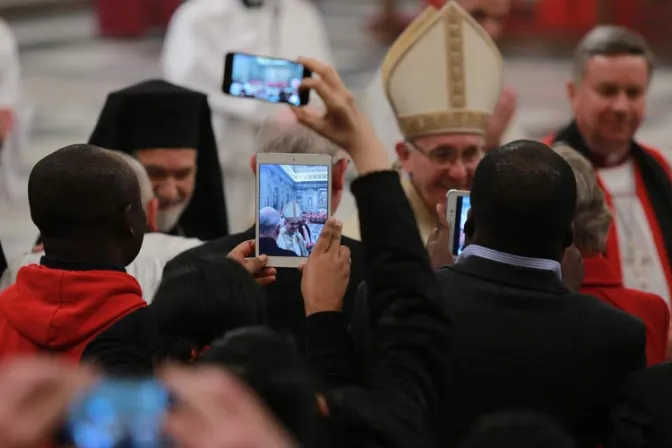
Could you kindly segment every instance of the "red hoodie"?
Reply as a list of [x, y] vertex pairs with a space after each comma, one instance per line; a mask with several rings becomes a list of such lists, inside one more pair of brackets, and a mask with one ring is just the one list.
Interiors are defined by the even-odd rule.
[[58, 354], [77, 362], [89, 341], [122, 317], [137, 309], [146, 306], [138, 282], [131, 276], [123, 272], [108, 270], [77, 271], [54, 269], [36, 265], [20, 268], [15, 284], [0, 294], [0, 360], [15, 356], [44, 352]]

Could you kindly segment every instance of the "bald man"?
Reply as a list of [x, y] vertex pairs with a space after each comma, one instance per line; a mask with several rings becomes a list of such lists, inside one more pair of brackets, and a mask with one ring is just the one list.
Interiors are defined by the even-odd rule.
[[[332, 213], [336, 212], [341, 201], [346, 184], [346, 174], [348, 162], [343, 151], [332, 143], [297, 122], [293, 113], [287, 109], [264, 123], [258, 136], [257, 149], [262, 153], [319, 154], [331, 155], [332, 159], [332, 195], [331, 199]], [[265, 287], [269, 300], [268, 305], [270, 325], [276, 330], [288, 332], [294, 336], [299, 346], [303, 349], [305, 312], [301, 292], [301, 275], [297, 269], [279, 268], [276, 282]], [[241, 242], [255, 238], [255, 224], [243, 232], [212, 241], [178, 255], [174, 261], [187, 264], [194, 258], [209, 253], [227, 253]], [[280, 211], [268, 207], [260, 210], [258, 219], [260, 252], [270, 254], [278, 245], [277, 241], [281, 228]], [[344, 314], [349, 319], [352, 309], [352, 302], [358, 285], [363, 279], [363, 255], [360, 243], [352, 239], [343, 237], [342, 243], [350, 248], [352, 261], [350, 281], [344, 300]], [[256, 176], [256, 155], [250, 158], [250, 166], [253, 176]], [[295, 253], [288, 251], [294, 258]]]

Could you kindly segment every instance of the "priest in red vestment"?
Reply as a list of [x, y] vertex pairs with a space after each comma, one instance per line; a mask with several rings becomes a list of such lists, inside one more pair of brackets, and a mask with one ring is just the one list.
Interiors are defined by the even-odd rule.
[[569, 146], [557, 145], [553, 149], [568, 162], [574, 171], [577, 187], [577, 201], [574, 222], [574, 242], [583, 259], [584, 276], [580, 289], [581, 293], [592, 296], [641, 320], [645, 324], [647, 335], [646, 354], [648, 366], [664, 362], [667, 356], [670, 312], [665, 302], [660, 296], [642, 291], [625, 288], [620, 275], [604, 255], [608, 235], [611, 227], [612, 217], [590, 161]]
[[572, 123], [545, 140], [549, 144], [562, 142], [575, 149], [592, 162], [614, 217], [614, 223], [609, 234], [605, 256], [622, 280], [625, 287], [649, 292], [663, 297], [669, 306], [671, 294], [672, 276], [670, 257], [672, 253], [672, 188], [670, 174], [670, 166], [659, 151], [636, 141], [634, 137], [645, 115], [647, 93], [653, 72], [652, 56], [646, 42], [641, 36], [622, 27], [610, 26], [598, 26], [581, 41], [575, 55], [573, 79], [568, 83], [568, 93], [574, 116]]

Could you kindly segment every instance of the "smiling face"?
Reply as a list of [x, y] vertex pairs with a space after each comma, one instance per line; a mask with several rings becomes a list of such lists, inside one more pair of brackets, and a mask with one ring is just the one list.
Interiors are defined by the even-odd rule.
[[157, 218], [160, 231], [169, 231], [174, 227], [190, 200], [194, 192], [197, 169], [197, 153], [195, 149], [164, 149], [158, 148], [156, 149], [145, 149], [136, 151], [135, 155], [145, 168], [150, 178], [155, 195], [159, 202], [159, 209]]
[[603, 156], [607, 156], [618, 148], [628, 147], [644, 118], [646, 105], [646, 94], [649, 82], [649, 68], [645, 57], [638, 55], [597, 55], [590, 58], [585, 65], [583, 79], [577, 83], [570, 83], [569, 90], [571, 104], [580, 130], [593, 149], [604, 153]]
[[441, 134], [415, 138], [411, 142], [401, 143], [397, 145], [397, 153], [403, 169], [410, 175], [415, 186], [429, 208], [433, 211], [436, 205], [445, 201], [446, 193], [451, 189], [470, 189], [473, 176], [477, 166], [484, 154], [484, 136], [476, 134]]

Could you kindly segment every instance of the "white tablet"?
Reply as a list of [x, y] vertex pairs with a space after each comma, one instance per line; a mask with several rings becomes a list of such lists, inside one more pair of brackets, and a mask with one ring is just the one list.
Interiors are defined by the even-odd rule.
[[464, 229], [470, 207], [470, 192], [463, 190], [450, 190], [446, 196], [446, 207], [447, 221], [449, 225], [450, 237], [449, 242], [450, 250], [452, 255], [460, 255], [464, 248], [465, 244], [465, 236]]
[[257, 180], [256, 185], [256, 255], [266, 254], [269, 258], [268, 267], [297, 267], [305, 262], [322, 231], [324, 225], [331, 213], [332, 184], [331, 179], [332, 158], [328, 155], [302, 154], [257, 154], [256, 163]]

